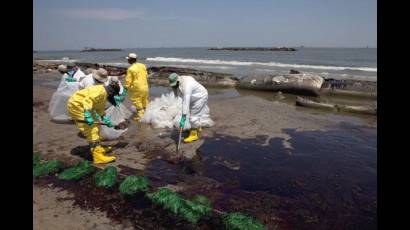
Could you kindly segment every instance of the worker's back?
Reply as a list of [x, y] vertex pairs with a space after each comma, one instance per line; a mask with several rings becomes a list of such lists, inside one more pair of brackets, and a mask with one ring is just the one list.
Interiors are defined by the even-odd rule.
[[128, 68], [126, 77], [125, 81], [125, 85], [130, 91], [139, 90], [148, 90], [147, 70], [145, 65], [137, 62], [133, 64]]
[[179, 87], [180, 91], [184, 94], [188, 93], [191, 95], [192, 99], [201, 98], [208, 94], [208, 93], [205, 87], [203, 86], [191, 76], [183, 75], [178, 77], [179, 79], [180, 84]]
[[84, 89], [78, 91], [71, 96], [68, 101], [67, 106], [68, 110], [75, 113], [79, 113], [78, 116], [82, 116], [83, 110], [90, 110], [95, 109], [99, 114], [103, 114], [105, 105], [107, 101], [107, 97], [108, 95], [103, 85], [97, 85], [93, 86], [90, 86]]

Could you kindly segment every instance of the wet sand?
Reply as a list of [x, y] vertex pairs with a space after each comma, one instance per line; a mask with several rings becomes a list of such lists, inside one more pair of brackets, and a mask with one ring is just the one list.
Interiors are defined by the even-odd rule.
[[[274, 93], [229, 89], [209, 89], [210, 96], [209, 105], [216, 126], [203, 130], [200, 141], [182, 145], [181, 152], [185, 158], [182, 171], [179, 163], [175, 164], [177, 157], [176, 152], [177, 131], [170, 129], [154, 129], [145, 124], [131, 126], [126, 134], [119, 140], [103, 143], [114, 145], [114, 152], [118, 160], [111, 164], [121, 169], [132, 169], [141, 174], [147, 175], [154, 187], [167, 186], [179, 191], [186, 197], [199, 193], [207, 195], [216, 208], [226, 211], [240, 211], [253, 216], [272, 229], [322, 229], [360, 226], [365, 229], [372, 228], [376, 222], [376, 151], [376, 118], [372, 116], [354, 116], [347, 114], [326, 113], [294, 106], [291, 95], [287, 95], [283, 98]], [[46, 159], [59, 159], [70, 165], [88, 157], [87, 144], [86, 140], [78, 136], [78, 131], [73, 124], [56, 124], [51, 121], [47, 111], [49, 101], [56, 86], [49, 80], [61, 78], [57, 73], [33, 74], [33, 150], [39, 152]], [[87, 219], [78, 219], [78, 224], [89, 221], [91, 226], [106, 222], [103, 212], [88, 209], [65, 202], [63, 205], [55, 205], [45, 209], [33, 207], [35, 229], [47, 229], [59, 222], [59, 218], [38, 218], [56, 213], [60, 217], [71, 219], [73, 215], [65, 214], [68, 209], [86, 213]], [[66, 197], [69, 201], [70, 193], [58, 192], [53, 188], [34, 183], [33, 188], [33, 201], [38, 206], [44, 206], [48, 196], [41, 195], [40, 191], [45, 195]], [[164, 87], [151, 89], [151, 100], [168, 89]], [[164, 223], [154, 218], [138, 224], [148, 229], [153, 226], [149, 221]], [[125, 223], [114, 221], [109, 226], [95, 229], [115, 229]], [[178, 229], [178, 222], [162, 226], [168, 229]], [[206, 223], [198, 227], [186, 227], [189, 228], [205, 229]]]

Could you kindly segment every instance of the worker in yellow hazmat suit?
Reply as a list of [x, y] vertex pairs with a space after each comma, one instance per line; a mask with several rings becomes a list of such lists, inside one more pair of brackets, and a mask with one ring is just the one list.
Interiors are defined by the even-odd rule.
[[149, 92], [147, 76], [147, 70], [145, 65], [137, 62], [137, 54], [131, 52], [126, 58], [131, 66], [128, 68], [125, 79], [125, 83], [124, 85], [129, 98], [132, 102], [136, 109], [137, 110], [136, 115], [132, 120], [139, 122], [142, 117], [147, 106], [148, 106]]
[[78, 91], [69, 98], [67, 105], [68, 112], [76, 124], [78, 128], [83, 130], [90, 145], [90, 149], [92, 154], [94, 163], [108, 163], [117, 159], [113, 156], [105, 156], [106, 149], [103, 148], [100, 143], [101, 139], [99, 133], [99, 124], [94, 121], [102, 118], [102, 122], [111, 127], [113, 126], [109, 116], [105, 116], [104, 111], [105, 105], [108, 101], [114, 105], [116, 105], [114, 97], [119, 95], [120, 87], [118, 81], [113, 81], [106, 85], [98, 85], [89, 87]]

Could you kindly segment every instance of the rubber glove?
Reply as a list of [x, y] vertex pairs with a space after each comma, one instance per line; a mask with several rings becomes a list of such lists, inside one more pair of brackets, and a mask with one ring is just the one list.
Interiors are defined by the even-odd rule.
[[126, 97], [128, 92], [127, 90], [124, 86], [123, 91], [124, 92], [120, 95], [123, 96], [125, 99], [125, 95]]
[[119, 96], [114, 96], [114, 100], [115, 100], [117, 106], [125, 100], [125, 96], [121, 96], [123, 95]]
[[180, 124], [180, 128], [184, 128], [186, 119], [186, 115], [182, 115], [180, 121], [180, 122], [179, 126]]
[[105, 116], [103, 116], [102, 121], [106, 124], [107, 124], [108, 127], [113, 127], [113, 125], [111, 121], [109, 116], [107, 115]]
[[65, 81], [68, 82], [76, 82], [76, 79], [71, 77], [67, 77], [66, 79], [65, 77]]
[[123, 91], [121, 95], [115, 96], [114, 95], [114, 99], [117, 103], [117, 105], [118, 105], [124, 101], [127, 95], [127, 93], [128, 93], [126, 88], [124, 87], [123, 86]]
[[101, 120], [101, 116], [94, 110], [94, 115], [97, 120]]
[[90, 111], [85, 111], [84, 114], [84, 118], [86, 123], [91, 126], [92, 125], [94, 124], [94, 119], [93, 121], [92, 115]]

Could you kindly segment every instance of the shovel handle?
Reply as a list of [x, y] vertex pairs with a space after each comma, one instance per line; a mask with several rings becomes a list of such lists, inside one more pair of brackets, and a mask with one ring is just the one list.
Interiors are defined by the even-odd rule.
[[[107, 124], [99, 121], [94, 121], [94, 124], [96, 124], [108, 126]], [[82, 120], [76, 120], [76, 122], [82, 123], [86, 123], [86, 121]]]

